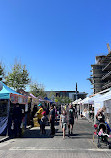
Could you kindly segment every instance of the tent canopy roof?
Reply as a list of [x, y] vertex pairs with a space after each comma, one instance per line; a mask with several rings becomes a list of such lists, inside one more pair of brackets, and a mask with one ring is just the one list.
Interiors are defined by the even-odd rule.
[[81, 104], [79, 103], [83, 100], [80, 98], [71, 103], [74, 104]]
[[43, 98], [47, 101], [50, 101], [48, 102], [53, 103], [53, 101], [47, 97]]
[[7, 86], [1, 81], [0, 82], [0, 83], [3, 87], [1, 91], [0, 90], [0, 94], [5, 93], [11, 93], [21, 95]]
[[108, 100], [110, 100], [111, 98], [111, 91], [110, 91], [102, 95], [100, 95], [97, 99], [96, 97], [95, 102], [102, 101], [102, 102]]
[[0, 87], [2, 87], [0, 93], [0, 99], [9, 99], [10, 98], [10, 94], [15, 94], [22, 95], [18, 93], [7, 86], [1, 81], [0, 82]]

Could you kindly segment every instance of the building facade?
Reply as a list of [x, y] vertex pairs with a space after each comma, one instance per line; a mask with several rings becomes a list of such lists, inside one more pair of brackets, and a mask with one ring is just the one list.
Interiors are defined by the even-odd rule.
[[[76, 91], [78, 92], [74, 91], [53, 91], [54, 92], [56, 97], [58, 96], [61, 97], [61, 96], [64, 97], [68, 97], [73, 101], [80, 98], [82, 99], [86, 98], [87, 94], [88, 93], [82, 92]], [[47, 95], [48, 97], [52, 91], [46, 91], [45, 92]]]
[[91, 65], [92, 71], [91, 69], [92, 74], [91, 74], [90, 78], [88, 78], [93, 86], [93, 92], [94, 94], [106, 89], [107, 89], [111, 87], [111, 52], [109, 48], [109, 53], [106, 55], [96, 56], [96, 60], [95, 64]]

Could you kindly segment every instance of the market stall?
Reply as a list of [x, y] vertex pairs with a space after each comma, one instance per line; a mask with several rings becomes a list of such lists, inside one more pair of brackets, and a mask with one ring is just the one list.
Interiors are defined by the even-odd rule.
[[24, 91], [26, 90], [21, 89], [20, 88], [17, 92], [23, 95], [26, 95], [28, 98], [28, 104], [25, 109], [25, 120], [27, 120], [25, 126], [26, 128], [27, 124], [29, 127], [30, 125], [33, 126], [33, 118], [38, 109], [37, 106], [39, 103], [39, 99], [32, 94], [32, 93]]
[[[38, 106], [37, 106], [39, 103], [39, 99], [36, 97], [31, 93], [30, 92], [28, 99], [29, 97], [30, 102], [27, 103], [30, 104], [30, 113], [28, 113], [28, 124], [30, 124], [33, 128], [34, 125], [34, 121], [33, 123], [35, 114], [38, 110]], [[35, 122], [37, 122], [36, 119]]]
[[47, 103], [47, 105], [49, 108], [51, 104], [54, 103], [54, 102], [47, 97], [44, 98], [46, 105]]
[[0, 80], [0, 135], [6, 135], [6, 134], [10, 135], [11, 131], [12, 120], [13, 110], [16, 103], [20, 104], [21, 109], [22, 109], [23, 118], [22, 120], [24, 124], [24, 118], [25, 106], [27, 106], [28, 101], [28, 97], [20, 94], [8, 87], [2, 82]]
[[80, 113], [88, 119], [89, 117], [89, 102], [88, 104], [89, 97], [87, 97], [81, 101], [80, 104]]
[[81, 98], [78, 99], [72, 102], [72, 105], [76, 108], [79, 115], [81, 114], [81, 104], [80, 104], [82, 100]]
[[95, 112], [95, 117], [97, 113], [97, 112], [102, 109], [104, 109], [104, 113], [107, 123], [108, 121], [111, 125], [111, 91], [110, 91], [106, 93], [95, 98], [97, 99], [94, 100]]
[[94, 103], [90, 97], [87, 97], [81, 101], [80, 102], [80, 110], [81, 114], [87, 118], [88, 119], [93, 119], [94, 117]]
[[36, 97], [31, 93], [29, 94], [29, 98], [31, 98], [31, 113], [33, 111], [34, 105], [38, 105], [39, 103], [39, 99]]

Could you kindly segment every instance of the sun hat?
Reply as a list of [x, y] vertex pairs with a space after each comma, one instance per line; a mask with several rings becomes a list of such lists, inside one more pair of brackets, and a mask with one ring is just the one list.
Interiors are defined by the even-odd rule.
[[46, 111], [44, 111], [43, 110], [42, 115], [46, 115]]
[[42, 106], [41, 102], [38, 106]]

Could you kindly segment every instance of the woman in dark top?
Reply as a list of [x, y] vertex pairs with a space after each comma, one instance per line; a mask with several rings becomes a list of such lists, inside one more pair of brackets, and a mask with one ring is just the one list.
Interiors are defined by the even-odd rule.
[[55, 112], [54, 105], [51, 105], [50, 118], [49, 118], [51, 130], [51, 134], [49, 135], [54, 135], [55, 133], [55, 126], [54, 128], [55, 122]]

